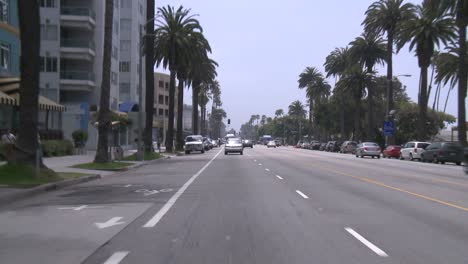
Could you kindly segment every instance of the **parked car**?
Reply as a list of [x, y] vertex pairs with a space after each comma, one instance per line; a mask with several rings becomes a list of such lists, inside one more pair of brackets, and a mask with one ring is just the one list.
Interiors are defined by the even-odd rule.
[[313, 141], [312, 143], [311, 141], [311, 149], [314, 150], [319, 150], [321, 143], [317, 141]]
[[249, 139], [244, 139], [243, 142], [243, 146], [244, 148], [247, 147], [253, 148], [253, 141]]
[[325, 151], [327, 143], [321, 143], [320, 147], [319, 148], [320, 151]]
[[194, 151], [199, 151], [202, 153], [206, 152], [205, 151], [205, 147], [203, 141], [203, 137], [199, 135], [190, 135], [185, 138], [185, 143], [184, 147], [185, 151], [185, 154], [189, 154]]
[[369, 156], [373, 158], [375, 157], [380, 158], [381, 150], [378, 144], [373, 142], [365, 142], [357, 145], [355, 156], [356, 154], [356, 157], [360, 157], [362, 158], [366, 156]]
[[211, 142], [214, 148], [220, 147], [219, 146], [219, 144], [217, 140], [212, 139]]
[[282, 146], [282, 140], [280, 139], [276, 139], [274, 140], [277, 147]]
[[297, 148], [301, 148], [301, 146], [303, 142], [303, 140], [299, 140], [295, 146], [293, 147]]
[[401, 152], [400, 159], [405, 160], [403, 159], [408, 159], [412, 161], [416, 159], [421, 159], [421, 153], [423, 153], [426, 147], [430, 145], [432, 143], [427, 142], [423, 142], [413, 141], [407, 143], [401, 148]]
[[467, 175], [468, 173], [468, 147], [465, 147], [464, 150], [464, 170]]
[[210, 139], [206, 137], [203, 137], [203, 141], [204, 145], [206, 151], [210, 150], [214, 147], [213, 146]]
[[310, 143], [308, 142], [304, 142], [301, 144], [301, 148], [304, 149], [309, 149], [310, 147]]
[[231, 153], [238, 153], [241, 155], [243, 155], [243, 147], [242, 140], [239, 138], [229, 138], [227, 141], [225, 148], [225, 155], [227, 155]]
[[267, 144], [267, 148], [272, 148], [270, 147], [276, 148], [276, 142], [273, 140], [269, 141]]
[[383, 154], [382, 154], [384, 158], [399, 158], [401, 153], [401, 146], [395, 145], [389, 145], [384, 149]]
[[340, 149], [340, 143], [336, 141], [329, 141], [326, 146], [326, 149], [324, 150], [331, 152], [338, 152]]
[[463, 161], [464, 157], [464, 151], [463, 147], [459, 144], [454, 142], [434, 142], [426, 147], [425, 151], [421, 155], [421, 161], [426, 162], [433, 162], [438, 163], [445, 164], [445, 162], [452, 162], [460, 166]]
[[354, 155], [357, 146], [357, 142], [353, 141], [345, 141], [340, 147], [340, 153], [353, 153]]

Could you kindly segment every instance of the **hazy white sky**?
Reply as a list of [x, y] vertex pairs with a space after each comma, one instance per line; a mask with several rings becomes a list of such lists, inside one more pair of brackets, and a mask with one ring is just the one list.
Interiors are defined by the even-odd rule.
[[[216, 0], [156, 0], [156, 7], [168, 5], [190, 7], [193, 13], [198, 14], [206, 36], [213, 49], [212, 58], [219, 63], [218, 76], [222, 91], [223, 106], [231, 120], [231, 124], [236, 130], [254, 114], [273, 116], [276, 109], [282, 108], [286, 111], [289, 104], [296, 99], [306, 103], [305, 92], [297, 88], [298, 75], [308, 66], [316, 66], [324, 72], [323, 64], [327, 55], [336, 47], [343, 47], [364, 31], [361, 25], [364, 18], [364, 13], [374, 0], [288, 0], [238, 0], [234, 1]], [[411, 73], [412, 77], [400, 77], [413, 101], [417, 101], [419, 70], [414, 53], [408, 53], [408, 47], [404, 47], [400, 53], [394, 57], [394, 75]], [[447, 112], [456, 116], [457, 110], [457, 93], [455, 88], [450, 95]], [[379, 74], [386, 75], [386, 67], [379, 69]], [[444, 100], [449, 87], [441, 92]], [[191, 103], [191, 96], [186, 96], [186, 103]], [[416, 4], [422, 1], [408, 1]], [[330, 79], [332, 86], [335, 81]], [[431, 95], [430, 106], [433, 100]]]

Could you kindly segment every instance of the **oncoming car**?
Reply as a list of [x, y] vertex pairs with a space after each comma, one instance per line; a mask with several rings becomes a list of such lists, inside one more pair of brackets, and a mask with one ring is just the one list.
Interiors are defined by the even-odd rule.
[[231, 153], [238, 153], [241, 155], [243, 155], [243, 144], [241, 139], [239, 138], [229, 138], [226, 144], [225, 149], [225, 155], [227, 155]]
[[194, 151], [198, 151], [202, 153], [206, 152], [205, 151], [205, 147], [203, 141], [203, 137], [199, 135], [191, 135], [186, 137], [185, 142], [184, 148], [185, 150], [185, 154], [189, 154]]

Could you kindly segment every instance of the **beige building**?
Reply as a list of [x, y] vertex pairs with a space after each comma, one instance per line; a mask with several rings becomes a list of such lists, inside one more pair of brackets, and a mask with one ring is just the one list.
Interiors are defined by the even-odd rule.
[[[161, 143], [165, 142], [166, 131], [168, 126], [169, 106], [169, 95], [170, 75], [156, 72], [154, 74], [155, 87], [154, 102], [154, 127], [156, 130], [156, 137], [162, 139]], [[177, 88], [176, 90], [175, 99], [174, 97], [175, 105], [174, 128], [176, 128], [177, 106]]]

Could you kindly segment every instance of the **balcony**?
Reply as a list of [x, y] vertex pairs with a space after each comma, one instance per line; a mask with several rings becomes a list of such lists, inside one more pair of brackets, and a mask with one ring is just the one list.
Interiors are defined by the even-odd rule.
[[92, 91], [95, 86], [95, 77], [93, 72], [85, 71], [62, 71], [60, 74], [60, 89], [64, 91]]
[[95, 19], [96, 15], [92, 9], [84, 7], [72, 7], [62, 6], [60, 11], [61, 13], [60, 20], [61, 18], [61, 26], [66, 27], [85, 28], [89, 30], [93, 30], [96, 24]]
[[60, 46], [61, 57], [66, 59], [79, 60], [83, 60], [92, 61], [95, 56], [95, 45], [94, 41], [90, 39], [85, 37], [80, 39], [76, 38], [70, 39], [61, 39]]

